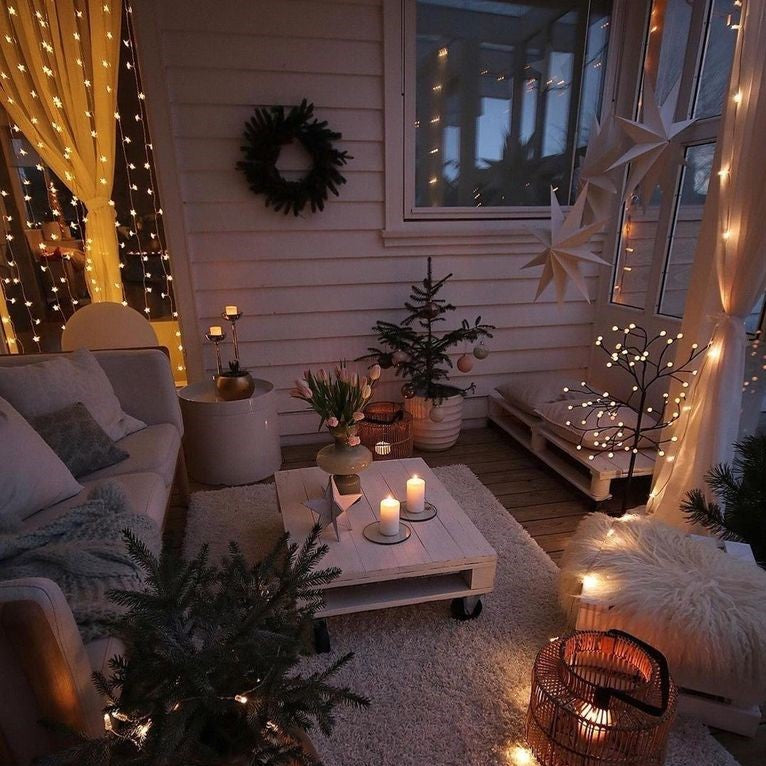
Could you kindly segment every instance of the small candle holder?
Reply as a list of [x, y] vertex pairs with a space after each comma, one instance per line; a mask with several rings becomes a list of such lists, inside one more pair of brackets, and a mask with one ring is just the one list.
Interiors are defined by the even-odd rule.
[[205, 336], [208, 341], [212, 342], [215, 346], [217, 369], [217, 373], [220, 377], [222, 373], [222, 365], [220, 349], [220, 344], [226, 339], [226, 334], [224, 333], [217, 335], [206, 333]]
[[363, 536], [369, 541], [376, 544], [385, 545], [392, 545], [401, 543], [409, 539], [412, 533], [411, 527], [399, 521], [399, 532], [395, 535], [386, 535], [381, 532], [381, 526], [380, 521], [376, 521], [367, 525], [363, 530]]
[[409, 512], [406, 501], [402, 501], [400, 507], [400, 518], [412, 522], [421, 522], [429, 520], [438, 515], [438, 509], [435, 505], [428, 501], [425, 501], [424, 510], [418, 513]]
[[232, 338], [234, 351], [234, 357], [237, 362], [240, 361], [236, 323], [243, 316], [243, 312], [239, 311], [235, 313], [228, 313], [225, 311], [220, 315], [224, 320], [228, 321], [231, 325]]

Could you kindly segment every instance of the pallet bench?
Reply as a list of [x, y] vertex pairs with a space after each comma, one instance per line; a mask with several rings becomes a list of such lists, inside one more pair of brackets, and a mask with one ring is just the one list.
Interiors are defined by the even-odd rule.
[[[561, 438], [548, 427], [543, 419], [524, 411], [510, 403], [498, 391], [491, 391], [488, 398], [489, 419], [563, 478], [598, 504], [611, 498], [611, 480], [627, 477], [630, 454], [626, 452], [618, 452], [611, 458], [604, 452], [596, 452], [585, 449], [577, 450], [576, 445]], [[634, 476], [646, 476], [654, 473], [655, 450], [641, 450], [637, 456]]]

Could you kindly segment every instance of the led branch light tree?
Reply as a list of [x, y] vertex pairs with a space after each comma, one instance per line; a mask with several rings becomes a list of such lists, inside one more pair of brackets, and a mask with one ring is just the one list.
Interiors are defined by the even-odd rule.
[[[659, 457], [665, 456], [664, 445], [679, 440], [672, 430], [684, 410], [689, 377], [696, 375], [695, 361], [705, 351], [693, 343], [687, 359], [675, 361], [667, 358], [673, 355], [674, 343], [683, 337], [682, 332], [672, 337], [664, 330], [651, 338], [644, 328], [632, 323], [624, 328], [612, 326], [612, 331], [620, 337], [610, 347], [600, 335], [594, 344], [608, 356], [606, 367], [623, 370], [632, 383], [630, 393], [624, 398], [596, 389], [583, 380], [581, 387], [587, 398], [569, 405], [573, 417], [565, 425], [580, 435], [577, 450], [594, 450], [587, 458], [595, 460], [597, 452], [606, 453], [610, 459], [620, 452], [630, 453], [629, 463], [622, 501], [621, 512], [626, 510], [637, 458], [642, 449], [654, 449]], [[675, 383], [681, 390], [676, 394], [659, 390], [673, 388]]]

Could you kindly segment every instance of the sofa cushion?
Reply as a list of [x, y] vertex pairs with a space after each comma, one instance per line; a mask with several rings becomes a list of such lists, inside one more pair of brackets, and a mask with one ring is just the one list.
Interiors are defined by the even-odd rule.
[[169, 489], [161, 477], [154, 473], [135, 473], [97, 480], [87, 479], [83, 481], [84, 489], [77, 495], [40, 511], [24, 520], [24, 531], [35, 529], [54, 520], [69, 510], [84, 503], [93, 489], [98, 486], [113, 483], [123, 490], [126, 500], [126, 510], [145, 514], [162, 526], [169, 496]]
[[180, 436], [175, 426], [167, 423], [159, 423], [130, 434], [116, 443], [119, 448], [127, 453], [129, 457], [125, 460], [82, 477], [84, 481], [100, 480], [114, 476], [132, 473], [154, 473], [160, 475], [166, 486], [170, 486], [173, 480], [180, 443]]
[[91, 352], [84, 349], [68, 354], [64, 354], [39, 363], [10, 366], [0, 366], [0, 395], [8, 400], [24, 417], [28, 418], [52, 412], [77, 402], [82, 402], [96, 421], [114, 442], [144, 427], [145, 423], [124, 413], [112, 386], [103, 369]]
[[101, 673], [108, 678], [112, 673], [108, 662], [117, 655], [121, 655], [125, 653], [125, 646], [121, 640], [112, 636], [96, 639], [86, 644], [85, 647], [92, 671]]
[[0, 514], [5, 518], [11, 517], [24, 519], [40, 509], [78, 495], [82, 488], [65, 465], [26, 420], [4, 399], [0, 398], [0, 501]]
[[535, 414], [535, 410], [540, 406], [550, 402], [581, 398], [588, 395], [581, 390], [581, 381], [554, 373], [540, 373], [515, 375], [512, 379], [500, 385], [496, 389], [510, 404], [529, 414]]
[[[620, 450], [632, 443], [633, 430], [637, 423], [637, 412], [630, 407], [619, 405], [609, 410], [592, 405], [582, 407], [583, 401], [560, 401], [541, 405], [537, 409], [537, 413], [542, 416], [552, 431], [566, 441], [575, 444], [582, 444], [583, 448], [597, 451]], [[649, 428], [657, 422], [653, 415], [644, 412], [641, 429]], [[640, 448], [652, 447], [652, 442], [644, 437], [639, 443]]]
[[128, 453], [116, 446], [82, 403], [79, 402], [47, 414], [35, 416], [29, 419], [30, 424], [54, 451], [76, 478], [112, 465], [128, 458]]

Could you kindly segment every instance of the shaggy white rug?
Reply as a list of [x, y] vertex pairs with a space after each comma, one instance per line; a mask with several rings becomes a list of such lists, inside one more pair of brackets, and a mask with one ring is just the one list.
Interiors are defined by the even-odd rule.
[[[495, 591], [486, 597], [481, 617], [463, 624], [450, 619], [446, 602], [335, 617], [328, 621], [334, 652], [355, 651], [355, 658], [340, 679], [373, 700], [368, 711], [341, 710], [337, 727], [329, 741], [312, 734], [327, 766], [510, 766], [514, 746], [521, 744], [534, 656], [550, 637], [563, 633], [565, 620], [557, 604], [557, 567], [466, 466], [460, 465], [436, 469], [438, 476], [499, 554]], [[250, 556], [259, 556], [282, 531], [273, 485], [257, 485], [193, 494], [189, 508], [185, 553], [195, 553], [201, 543], [210, 542], [213, 555], [223, 553], [229, 540], [237, 540]], [[697, 722], [679, 721], [672, 732], [666, 766], [736, 766], [737, 761]], [[326, 663], [327, 655], [308, 661]]]
[[560, 597], [562, 605], [569, 613], [572, 596], [580, 593], [582, 575], [589, 572], [596, 578], [592, 596], [595, 601], [610, 605], [610, 622], [659, 648], [667, 658], [675, 680], [679, 685], [726, 696], [748, 705], [758, 704], [766, 698], [766, 571], [718, 550], [713, 543], [690, 537], [652, 517], [634, 514], [617, 520], [598, 512], [585, 518], [567, 547], [561, 565]]

